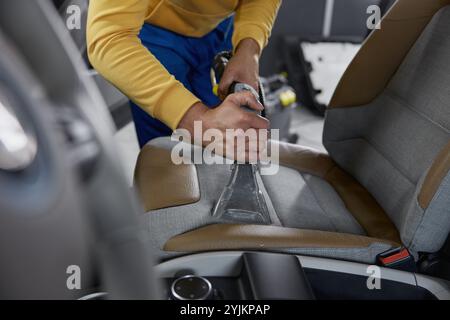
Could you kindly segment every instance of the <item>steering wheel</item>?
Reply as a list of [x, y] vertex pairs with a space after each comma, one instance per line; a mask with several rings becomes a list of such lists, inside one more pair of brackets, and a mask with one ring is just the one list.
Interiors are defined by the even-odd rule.
[[[97, 291], [107, 292], [109, 297], [117, 299], [146, 299], [154, 297], [155, 282], [152, 272], [153, 264], [148, 247], [148, 233], [139, 220], [140, 209], [122, 173], [117, 154], [113, 151], [112, 123], [105, 104], [88, 77], [72, 43], [54, 9], [47, 0], [0, 2], [0, 124], [6, 119], [7, 126], [0, 126], [0, 262], [0, 299], [45, 299], [49, 298], [72, 299]], [[25, 23], [17, 27], [18, 16]]]

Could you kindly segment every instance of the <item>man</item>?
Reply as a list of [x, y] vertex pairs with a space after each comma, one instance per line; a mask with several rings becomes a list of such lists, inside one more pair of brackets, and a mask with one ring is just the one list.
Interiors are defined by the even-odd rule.
[[[93, 66], [132, 100], [132, 111], [140, 146], [157, 137], [169, 135], [175, 129], [182, 128], [193, 132], [194, 121], [202, 121], [203, 129], [215, 128], [224, 133], [226, 129], [267, 129], [269, 125], [267, 119], [240, 109], [241, 104], [260, 111], [262, 106], [247, 92], [225, 97], [232, 82], [242, 82], [258, 89], [259, 58], [262, 50], [267, 43], [281, 0], [90, 0], [87, 31], [88, 55]], [[223, 102], [212, 93], [210, 70], [213, 59], [218, 52], [233, 49], [234, 55], [226, 69], [219, 85], [219, 95]]]

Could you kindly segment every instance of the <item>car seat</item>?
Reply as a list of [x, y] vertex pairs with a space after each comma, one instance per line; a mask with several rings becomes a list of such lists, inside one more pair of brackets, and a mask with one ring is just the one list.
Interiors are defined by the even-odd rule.
[[151, 230], [152, 242], [162, 257], [193, 252], [224, 250], [267, 250], [336, 258], [369, 263], [374, 263], [378, 255], [394, 248], [407, 247], [416, 260], [420, 253], [434, 253], [442, 247], [450, 231], [450, 63], [450, 0], [398, 0], [382, 20], [381, 28], [373, 31], [345, 73], [326, 112], [323, 141], [328, 153], [322, 153], [302, 146], [275, 142], [280, 148], [280, 171], [274, 176], [263, 176], [264, 183], [277, 215], [270, 225], [255, 225], [229, 221], [221, 221], [211, 216], [211, 211], [230, 175], [229, 165], [174, 165], [170, 158], [170, 151], [175, 143], [166, 138], [155, 139], [144, 147], [139, 156], [135, 173], [135, 184], [147, 213], [146, 218]]

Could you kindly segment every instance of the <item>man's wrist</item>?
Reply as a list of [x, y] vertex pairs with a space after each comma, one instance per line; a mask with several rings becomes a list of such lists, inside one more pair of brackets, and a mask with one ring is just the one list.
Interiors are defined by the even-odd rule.
[[197, 121], [203, 121], [203, 117], [204, 115], [209, 109], [207, 106], [200, 102], [196, 102], [191, 108], [190, 107], [183, 117], [179, 123], [177, 129], [184, 129], [188, 130], [191, 134], [194, 132], [194, 122]]
[[251, 38], [246, 38], [242, 40], [241, 40], [238, 45], [236, 49], [236, 54], [240, 54], [241, 52], [245, 52], [245, 54], [249, 54], [259, 58], [261, 53], [261, 49], [257, 41]]

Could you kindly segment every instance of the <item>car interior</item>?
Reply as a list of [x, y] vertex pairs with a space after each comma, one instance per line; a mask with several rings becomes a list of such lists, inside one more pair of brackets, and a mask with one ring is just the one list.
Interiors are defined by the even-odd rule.
[[[114, 135], [131, 121], [127, 98], [90, 67], [86, 52], [85, 28], [68, 30], [64, 18], [72, 4], [81, 8], [82, 25], [86, 20], [88, 1], [0, 1], [0, 119], [0, 166], [0, 299], [73, 299], [92, 300], [117, 299], [226, 300], [391, 300], [450, 300], [450, 70], [450, 0], [355, 1], [355, 11], [375, 3], [384, 9], [380, 28], [367, 33], [364, 14], [361, 21], [352, 21], [358, 28], [336, 22], [328, 27], [327, 36], [334, 49], [340, 43], [350, 44], [354, 53], [338, 78], [331, 99], [326, 107], [311, 94], [316, 84], [301, 72], [312, 66], [300, 58], [300, 40], [315, 45], [325, 41], [321, 33], [324, 22], [312, 14], [303, 26], [289, 27], [296, 6], [311, 6], [311, 12], [325, 12], [330, 1], [284, 1], [272, 40], [261, 61], [261, 74], [265, 77], [285, 69], [299, 101], [309, 101], [315, 117], [322, 119], [323, 130], [320, 150], [303, 144], [305, 133], [269, 143], [279, 150], [279, 169], [276, 174], [260, 176], [270, 211], [261, 221], [245, 215], [217, 216], [212, 214], [233, 169], [233, 164], [187, 164], [173, 164], [170, 153], [177, 142], [168, 137], [154, 139], [139, 151], [131, 172], [134, 181], [129, 185]], [[80, 290], [70, 290], [66, 285], [68, 266], [78, 265], [82, 273]], [[367, 288], [373, 265], [378, 269], [381, 288]], [[336, 1], [334, 15], [344, 14], [342, 1]], [[188, 145], [189, 154], [201, 147]], [[20, 136], [12, 144], [9, 135]], [[317, 22], [320, 32], [311, 30]], [[19, 15], [22, 27], [16, 28]]]

